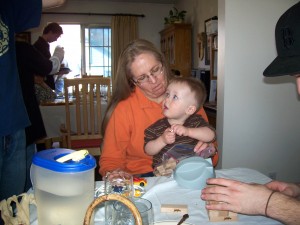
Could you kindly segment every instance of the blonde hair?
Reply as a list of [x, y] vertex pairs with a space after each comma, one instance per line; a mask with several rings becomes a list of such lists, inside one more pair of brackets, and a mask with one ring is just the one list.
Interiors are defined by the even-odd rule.
[[205, 86], [201, 80], [191, 77], [174, 77], [174, 78], [170, 80], [170, 84], [173, 83], [178, 83], [187, 85], [190, 89], [193, 94], [194, 92], [194, 97], [196, 101], [197, 105], [196, 106], [196, 111], [194, 112], [198, 112], [199, 110], [203, 105], [206, 100], [207, 96], [207, 94]]
[[131, 70], [131, 66], [134, 61], [136, 57], [143, 53], [149, 53], [153, 55], [156, 59], [158, 61], [162, 63], [167, 81], [171, 78], [171, 73], [168, 64], [164, 56], [161, 51], [156, 48], [153, 43], [143, 39], [136, 39], [127, 45], [121, 54], [119, 58], [117, 69], [113, 85], [114, 85], [114, 89], [112, 95], [110, 103], [109, 103], [105, 114], [103, 119], [102, 126], [102, 134], [104, 135], [107, 125], [114, 110], [119, 102], [128, 98], [135, 89], [135, 85], [132, 80], [133, 76]]

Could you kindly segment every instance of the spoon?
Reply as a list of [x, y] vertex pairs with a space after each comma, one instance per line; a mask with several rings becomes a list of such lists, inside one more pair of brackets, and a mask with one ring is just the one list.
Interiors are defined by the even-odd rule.
[[189, 215], [188, 214], [184, 214], [181, 219], [177, 224], [177, 225], [181, 225], [188, 217], [189, 219]]

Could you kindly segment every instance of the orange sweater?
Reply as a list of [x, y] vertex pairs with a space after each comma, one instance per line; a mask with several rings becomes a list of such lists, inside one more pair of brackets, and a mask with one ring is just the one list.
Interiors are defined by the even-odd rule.
[[[161, 104], [158, 104], [146, 98], [139, 88], [137, 87], [135, 92], [127, 99], [119, 103], [115, 109], [109, 121], [105, 134], [101, 157], [99, 161], [100, 165], [99, 173], [103, 176], [109, 171], [116, 169], [121, 169], [131, 174], [141, 174], [153, 171], [152, 166], [152, 156], [148, 156], [144, 151], [144, 130], [159, 119], [163, 117]], [[202, 108], [198, 113], [207, 121], [207, 116]]]

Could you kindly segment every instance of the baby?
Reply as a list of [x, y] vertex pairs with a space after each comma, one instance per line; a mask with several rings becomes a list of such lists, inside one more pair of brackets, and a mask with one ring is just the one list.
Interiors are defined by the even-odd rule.
[[206, 98], [206, 90], [204, 84], [199, 80], [192, 78], [177, 77], [171, 80], [165, 95], [166, 95], [162, 105], [164, 118], [160, 119], [145, 130], [145, 142], [144, 149], [147, 154], [153, 156], [153, 168], [162, 163], [162, 155], [175, 145], [180, 144], [189, 144], [195, 146], [200, 141], [209, 143], [214, 141], [216, 136], [214, 127], [212, 127], [199, 115], [197, 113], [204, 103]]

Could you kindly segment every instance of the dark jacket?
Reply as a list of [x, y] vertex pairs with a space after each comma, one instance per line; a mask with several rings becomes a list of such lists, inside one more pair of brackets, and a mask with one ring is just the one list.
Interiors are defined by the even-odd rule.
[[16, 50], [17, 62], [19, 74], [22, 90], [23, 97], [31, 125], [25, 129], [26, 133], [26, 142], [28, 146], [33, 143], [39, 139], [45, 137], [46, 133], [43, 122], [37, 99], [35, 94], [34, 79], [34, 75], [40, 75], [45, 76], [51, 72], [52, 68], [52, 62], [46, 58], [31, 45], [29, 43], [16, 41]]
[[[51, 55], [50, 50], [50, 46], [48, 42], [44, 39], [41, 37], [38, 38], [38, 39], [33, 45], [45, 58], [50, 59]], [[47, 76], [45, 82], [52, 90], [55, 90], [55, 84], [54, 77], [52, 76]]]

